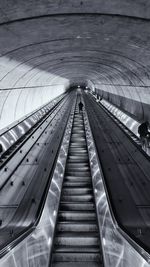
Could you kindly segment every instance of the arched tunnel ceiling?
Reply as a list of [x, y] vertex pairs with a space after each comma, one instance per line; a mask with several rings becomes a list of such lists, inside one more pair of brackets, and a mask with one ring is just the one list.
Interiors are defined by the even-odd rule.
[[39, 0], [26, 1], [20, 0], [6, 0], [0, 2], [0, 112], [0, 128], [4, 127], [61, 93], [68, 87], [71, 82], [85, 82], [93, 84], [102, 95], [129, 112], [140, 120], [148, 118], [148, 113], [150, 101], [149, 87], [150, 67], [150, 49], [149, 45], [150, 37], [150, 2], [141, 0], [132, 1], [132, 0], [123, 1], [117, 0], [85, 0], [81, 1], [75, 0], [61, 0], [57, 1]]

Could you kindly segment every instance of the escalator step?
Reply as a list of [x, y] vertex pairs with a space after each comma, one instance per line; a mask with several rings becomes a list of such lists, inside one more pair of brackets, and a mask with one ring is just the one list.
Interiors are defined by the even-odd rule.
[[98, 231], [98, 227], [96, 223], [92, 222], [81, 223], [75, 222], [76, 223], [70, 222], [71, 223], [67, 222], [59, 222], [57, 226], [57, 231], [68, 232], [66, 231], [75, 232], [77, 233], [78, 231], [79, 233], [84, 231], [85, 232], [93, 232]]
[[60, 236], [60, 235], [55, 237], [54, 244], [54, 245], [59, 246], [64, 246], [65, 249], [66, 247], [66, 249], [71, 246], [75, 246], [77, 250], [78, 247], [78, 252], [82, 251], [81, 250], [81, 247], [84, 247], [85, 250], [85, 247], [90, 248], [91, 246], [98, 247], [99, 245], [99, 237], [97, 237], [91, 236], [91, 237], [86, 234], [87, 235], [82, 237], [80, 236], [73, 237], [72, 235], [70, 236]]
[[84, 195], [91, 194], [92, 196], [92, 188], [79, 188], [81, 187], [77, 188], [71, 188], [71, 189], [67, 187], [63, 187], [63, 190], [62, 195], [68, 196], [77, 195]]
[[72, 171], [74, 170], [70, 171], [72, 170], [68, 171], [67, 170], [65, 174], [68, 176], [82, 177], [80, 176], [85, 177], [89, 176], [87, 177], [89, 177], [90, 175], [90, 171], [86, 171], [76, 170]]
[[87, 163], [88, 159], [88, 155], [86, 154], [79, 155], [78, 153], [70, 154], [69, 152], [68, 159], [67, 163], [73, 163], [71, 164], [75, 163], [73, 164], [80, 163]]
[[70, 261], [72, 262], [53, 262], [51, 266], [52, 267], [99, 267], [103, 266], [102, 264], [101, 266], [99, 262], [94, 262], [96, 261], [92, 262], [86, 262], [88, 261], [82, 262], [76, 262]]
[[73, 187], [74, 188], [78, 187], [83, 188], [81, 187], [86, 188], [84, 187], [88, 188], [91, 188], [92, 185], [90, 181], [82, 181], [76, 182], [78, 181], [70, 182], [66, 182], [68, 181], [64, 182], [63, 186], [65, 187], [72, 188]]
[[71, 163], [86, 163], [88, 159], [88, 156], [85, 156], [81, 158], [80, 156], [80, 158], [77, 156], [69, 156], [68, 159], [68, 161], [66, 162]]
[[71, 163], [67, 161], [67, 169], [70, 168], [74, 168], [72, 169], [76, 168], [76, 169], [80, 168], [84, 168], [85, 170], [88, 169], [89, 171], [89, 163], [87, 161], [84, 163], [79, 163], [81, 162], [75, 163], [77, 162], [72, 163], [74, 162]]
[[73, 251], [71, 252], [66, 253], [68, 252], [63, 253], [65, 252], [58, 252], [60, 253], [55, 252], [53, 256], [53, 261], [58, 262], [71, 262], [69, 261], [78, 262], [83, 262], [87, 261], [89, 262], [94, 261], [99, 262], [101, 259], [100, 253], [98, 251], [97, 253], [93, 252], [94, 253], [90, 252], [86, 253], [76, 252]]
[[65, 210], [67, 211], [69, 210], [76, 211], [74, 210], [79, 211], [92, 211], [94, 210], [95, 212], [95, 207], [94, 203], [86, 202], [88, 203], [82, 203], [72, 202], [74, 203], [66, 202], [61, 202], [60, 205], [61, 210]]
[[79, 222], [84, 221], [95, 221], [96, 219], [96, 214], [95, 212], [81, 211], [82, 212], [78, 211], [59, 211], [58, 218], [61, 222], [62, 220], [65, 221], [81, 221]]
[[66, 176], [65, 179], [66, 182], [74, 182], [72, 183], [79, 182], [91, 182], [89, 178], [90, 177], [80, 177], [70, 176]]
[[88, 202], [93, 201], [93, 196], [92, 195], [76, 196], [77, 195], [68, 196], [62, 195], [62, 196], [61, 200], [65, 202]]

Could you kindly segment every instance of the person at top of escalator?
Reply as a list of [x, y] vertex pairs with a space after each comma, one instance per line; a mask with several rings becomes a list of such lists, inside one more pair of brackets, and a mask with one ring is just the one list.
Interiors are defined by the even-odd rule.
[[82, 104], [81, 99], [78, 105], [79, 107], [79, 112], [82, 112], [83, 106], [83, 102]]
[[149, 123], [150, 122], [146, 121], [141, 124], [140, 125], [138, 128], [138, 132], [140, 136], [142, 146], [145, 150], [149, 145], [150, 136], [149, 127]]

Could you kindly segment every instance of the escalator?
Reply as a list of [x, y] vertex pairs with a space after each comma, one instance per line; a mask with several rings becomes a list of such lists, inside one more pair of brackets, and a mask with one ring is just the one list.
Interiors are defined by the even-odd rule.
[[27, 236], [34, 231], [35, 227], [38, 223], [43, 210], [46, 198], [53, 174], [53, 170], [54, 170], [65, 129], [67, 125], [70, 114], [71, 107], [75, 103], [74, 98], [75, 94], [71, 92], [51, 110], [48, 113], [38, 125], [33, 129], [32, 127], [32, 134], [23, 141], [23, 144], [19, 144], [16, 152], [13, 156], [0, 171], [0, 217], [0, 258], [4, 256], [11, 249], [16, 246]]
[[[44, 161], [50, 159], [54, 153], [50, 154], [50, 150], [58, 139], [56, 132], [62, 137], [61, 128], [63, 133], [62, 140], [55, 165], [45, 192], [46, 197], [40, 218], [36, 224], [29, 225], [30, 233], [17, 237], [16, 231], [12, 231], [12, 226], [9, 232], [6, 230], [12, 242], [1, 252], [0, 267], [24, 267], [28, 266], [53, 267], [99, 267], [130, 267], [128, 266], [146, 267], [150, 266], [149, 254], [141, 247], [125, 232], [121, 228], [116, 222], [113, 210], [113, 201], [107, 191], [107, 175], [110, 175], [109, 185], [111, 185], [115, 177], [117, 178], [119, 173], [119, 180], [115, 184], [114, 193], [119, 199], [120, 210], [123, 214], [126, 208], [132, 209], [132, 203], [129, 198], [125, 201], [120, 201], [123, 196], [122, 192], [121, 198], [117, 191], [118, 185], [122, 182], [119, 170], [116, 173], [110, 172], [114, 162], [114, 156], [111, 156], [109, 161], [108, 156], [112, 155], [112, 149], [108, 150], [109, 154], [106, 155], [107, 149], [107, 144], [111, 145], [115, 144], [115, 133], [123, 134], [120, 128], [113, 131], [107, 131], [106, 127], [115, 126], [107, 116], [102, 117], [103, 113], [98, 116], [97, 106], [87, 95], [75, 93], [72, 98], [72, 103], [70, 100], [65, 104], [63, 109], [59, 113], [63, 116], [55, 121], [58, 125], [56, 129], [54, 124], [50, 125], [48, 135], [50, 139], [51, 128], [55, 130], [50, 143], [49, 147], [45, 147], [46, 141], [40, 143], [45, 144], [38, 151], [40, 160], [41, 158], [40, 152], [44, 152]], [[35, 177], [35, 186], [31, 186], [36, 192], [38, 187], [41, 192], [41, 181], [44, 181], [43, 176], [39, 177], [40, 172], [38, 170]], [[37, 202], [39, 198], [35, 197], [26, 201], [29, 208], [36, 208]], [[123, 147], [121, 161], [115, 162], [115, 166], [124, 167], [122, 161], [125, 160], [126, 149]], [[79, 98], [84, 99], [85, 110], [79, 114], [78, 106]], [[46, 178], [51, 169], [49, 163], [46, 167], [42, 166]], [[37, 166], [34, 164], [29, 166], [29, 171], [33, 167], [39, 169], [41, 165]], [[24, 226], [27, 219], [22, 223], [17, 215], [18, 222]], [[104, 138], [108, 136], [113, 137], [113, 142]], [[0, 233], [5, 234], [4, 229], [2, 224]], [[28, 163], [21, 166], [21, 170], [29, 165]], [[128, 160], [123, 163], [130, 167]], [[134, 224], [140, 223], [138, 220], [134, 220]], [[145, 237], [138, 231], [139, 237]], [[123, 188], [123, 193], [126, 189], [126, 186], [118, 188]], [[10, 183], [9, 186], [12, 190], [15, 184], [10, 187]], [[64, 124], [57, 123], [57, 121], [63, 122]], [[33, 192], [27, 195], [33, 196]], [[38, 178], [40, 183], [36, 183]], [[97, 144], [97, 150], [94, 149]], [[10, 227], [13, 221], [11, 219]], [[45, 133], [45, 129], [41, 130]], [[117, 139], [117, 147], [119, 148]], [[56, 156], [53, 155], [55, 161]], [[19, 211], [19, 216], [22, 216]]]
[[61, 196], [57, 221], [54, 240], [53, 243], [53, 248], [50, 266], [54, 267], [59, 266], [61, 267], [74, 266], [78, 267], [83, 266], [89, 267], [104, 266], [103, 261], [101, 245], [97, 218], [93, 191], [91, 174], [90, 170], [86, 140], [83, 116], [78, 110], [78, 106], [76, 105], [73, 124], [72, 128], [72, 132], [68, 154], [64, 179]]
[[149, 211], [150, 205], [150, 183], [149, 179], [150, 167], [150, 163], [149, 158], [126, 132], [112, 117], [105, 109], [94, 101], [90, 94], [83, 95], [86, 109], [98, 156], [101, 166], [109, 198], [111, 205], [112, 212], [121, 232], [138, 251], [144, 250], [145, 252], [140, 254], [149, 253], [145, 258], [149, 258], [150, 249], [150, 245], [149, 241], [150, 237]]

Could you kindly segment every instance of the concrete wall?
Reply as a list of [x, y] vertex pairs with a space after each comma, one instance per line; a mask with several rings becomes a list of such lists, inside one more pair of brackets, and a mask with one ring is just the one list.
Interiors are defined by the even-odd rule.
[[129, 0], [124, 1], [118, 0], [25, 0], [27, 1], [21, 0], [5, 0], [0, 2], [0, 23], [4, 22], [18, 19], [34, 17], [35, 16], [41, 16], [50, 14], [77, 13], [101, 13], [116, 14], [121, 15], [132, 16], [144, 18], [150, 18], [150, 14], [149, 10], [150, 8], [150, 4], [149, 0], [135, 0], [137, 1]]
[[80, 1], [76, 0], [30, 0], [26, 1], [20, 0], [6, 0], [0, 2], [0, 119], [0, 128], [5, 126], [63, 92], [69, 86], [70, 82], [80, 82], [88, 85], [92, 88], [97, 88], [99, 93], [104, 97], [141, 120], [149, 118], [149, 110], [150, 100], [149, 96], [150, 78], [150, 51], [149, 47], [150, 11], [150, 2], [145, 0], [128, 1], [112, 0], [84, 0]]
[[150, 122], [150, 97], [149, 88], [142, 88], [142, 90], [138, 87], [132, 88], [132, 95], [131, 92], [131, 88], [125, 88], [124, 90], [121, 88], [115, 88], [115, 90], [110, 90], [109, 86], [105, 91], [104, 86], [102, 86], [98, 89], [97, 87], [95, 90], [99, 96], [100, 95], [103, 98], [107, 100], [115, 105], [141, 122], [145, 120], [149, 120]]

